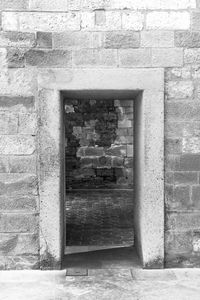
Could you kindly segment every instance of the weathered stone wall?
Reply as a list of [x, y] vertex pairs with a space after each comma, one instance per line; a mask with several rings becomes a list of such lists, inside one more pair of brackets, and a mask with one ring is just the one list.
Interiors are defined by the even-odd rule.
[[165, 108], [165, 163], [166, 233], [165, 246], [167, 266], [186, 266], [199, 264], [200, 246], [200, 182], [199, 178], [200, 166], [200, 103], [200, 0], [123, 0], [53, 0], [0, 0], [1, 20], [0, 45], [0, 141], [0, 180], [1, 184], [0, 219], [0, 268], [17, 268], [38, 267], [37, 262], [39, 247], [38, 243], [39, 207], [38, 188], [38, 172], [36, 167], [37, 149], [37, 129], [40, 124], [37, 101], [37, 78], [38, 68], [81, 68], [85, 67], [96, 68], [165, 68], [165, 85], [166, 89]]
[[96, 100], [76, 99], [66, 99], [65, 102], [65, 142], [65, 158], [66, 186], [67, 190], [74, 189], [93, 189], [100, 188], [104, 189], [127, 188], [133, 188], [133, 108], [134, 100], [106, 100], [100, 99]]

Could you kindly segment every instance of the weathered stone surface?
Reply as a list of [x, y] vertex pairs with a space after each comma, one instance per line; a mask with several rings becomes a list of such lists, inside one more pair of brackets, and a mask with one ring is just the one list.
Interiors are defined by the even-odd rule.
[[175, 255], [180, 254], [187, 253], [192, 251], [192, 236], [191, 232], [177, 232], [167, 231], [165, 236], [166, 238], [166, 251], [169, 256], [169, 254], [173, 254]]
[[6, 270], [25, 270], [38, 269], [39, 267], [39, 256], [37, 255], [20, 255], [16, 256], [6, 256], [0, 257], [0, 265], [3, 265], [3, 269]]
[[[175, 46], [178, 47], [196, 48], [200, 48], [200, 32], [181, 31], [180, 31], [176, 31], [178, 32], [175, 32]], [[200, 30], [200, 27], [199, 28]]]
[[185, 154], [180, 157], [180, 159], [179, 170], [186, 171], [200, 171], [200, 155], [196, 154]]
[[173, 154], [177, 154], [181, 153], [182, 148], [181, 141], [180, 139], [166, 139], [165, 142], [165, 151], [166, 155]]
[[32, 155], [28, 156], [10, 156], [9, 159], [9, 172], [12, 173], [30, 173], [35, 174], [36, 172], [36, 157], [35, 155]]
[[191, 122], [193, 123], [187, 122], [181, 122], [171, 121], [166, 123], [165, 132], [166, 137], [174, 138], [181, 137], [199, 137], [200, 135], [200, 127], [198, 122]]
[[44, 48], [49, 49], [47, 48], [52, 48], [52, 33], [50, 32], [37, 32], [36, 35], [36, 47], [39, 48]]
[[37, 232], [38, 222], [37, 214], [29, 214], [11, 213], [1, 213], [0, 216], [0, 232], [3, 233], [15, 233], [19, 232], [20, 233], [33, 232]]
[[46, 13], [38, 12], [2, 12], [2, 27], [4, 31], [14, 31], [31, 32], [35, 31], [48, 32], [56, 32], [70, 30], [80, 30], [80, 17], [79, 13], [72, 12], [66, 13], [55, 13], [44, 12]]
[[35, 144], [35, 140], [33, 136], [25, 135], [0, 135], [0, 154], [7, 155], [11, 154], [12, 155], [27, 155], [32, 154], [35, 150], [36, 146]]
[[122, 15], [122, 29], [129, 30], [133, 30], [138, 31], [143, 29], [144, 23], [144, 14], [143, 14], [140, 12], [123, 12]]
[[45, 50], [47, 51], [41, 50], [30, 50], [25, 54], [26, 64], [31, 66], [46, 67], [67, 67], [71, 66], [71, 52], [70, 52], [66, 50]]
[[8, 255], [12, 256], [19, 255], [38, 254], [39, 248], [39, 244], [38, 235], [36, 234], [2, 234], [1, 232], [0, 237], [0, 256]]
[[0, 196], [0, 204], [1, 210], [8, 211], [34, 211], [36, 210], [38, 206], [37, 201], [38, 201], [37, 197], [28, 195], [27, 196], [23, 195], [12, 195], [8, 196], [4, 195], [5, 196]]
[[200, 228], [200, 217], [199, 213], [187, 213], [180, 212], [182, 213], [168, 213], [166, 223], [167, 228], [171, 230], [194, 230], [199, 230]]
[[200, 119], [200, 104], [197, 102], [191, 102], [183, 103], [182, 101], [179, 101], [175, 102], [170, 102], [166, 107], [166, 118], [168, 119], [172, 119], [176, 121], [180, 120], [181, 121], [187, 121], [194, 120], [199, 121]]
[[34, 97], [31, 96], [29, 97], [10, 96], [0, 96], [0, 111], [8, 111], [6, 110], [20, 112], [33, 111], [35, 107], [35, 102]]
[[122, 66], [131, 67], [129, 66], [142, 67], [150, 67], [152, 64], [151, 54], [151, 50], [149, 49], [130, 49], [125, 50], [119, 50], [119, 65]]
[[28, 9], [28, 0], [1, 0], [0, 3], [0, 10], [23, 10]]
[[187, 185], [198, 184], [198, 173], [196, 172], [174, 172], [174, 184], [177, 185]]
[[19, 128], [18, 130], [19, 134], [28, 134], [35, 135], [37, 131], [37, 114], [35, 113], [28, 114], [24, 114], [20, 113], [19, 116]]
[[183, 64], [183, 51], [182, 49], [166, 48], [153, 48], [152, 51], [152, 66], [155, 67], [171, 67], [182, 66]]
[[174, 199], [174, 204], [175, 204], [173, 208], [187, 208], [191, 207], [190, 196], [190, 187], [188, 186], [175, 186], [174, 189], [174, 196], [173, 201]]
[[57, 33], [53, 33], [53, 44], [54, 48], [61, 49], [71, 48], [75, 49], [80, 48], [90, 48], [92, 45], [92, 41], [93, 33], [89, 32], [90, 33], [86, 32], [79, 31], [81, 32], [76, 31], [74, 32], [67, 32]]
[[191, 98], [193, 95], [194, 90], [194, 86], [192, 81], [172, 81], [167, 83], [166, 88], [167, 97], [170, 99], [170, 98], [179, 99]]
[[181, 79], [191, 79], [191, 70], [190, 66], [185, 66], [187, 67], [172, 68], [168, 68], [165, 70], [166, 78], [167, 81]]
[[5, 113], [1, 112], [0, 115], [0, 135], [7, 134], [16, 134], [18, 131], [18, 115], [13, 113], [9, 113], [7, 112]]
[[200, 49], [198, 48], [196, 49], [185, 49], [184, 54], [184, 62], [187, 64], [199, 64], [200, 62]]
[[21, 32], [11, 31], [0, 32], [0, 46], [5, 47], [22, 47], [29, 48], [34, 46], [35, 44], [35, 35], [32, 33]]
[[85, 50], [78, 51], [74, 51], [73, 56], [73, 61], [74, 65], [79, 66], [91, 66], [89, 67], [96, 66], [103, 66], [107, 67], [112, 66], [116, 66], [117, 64], [117, 54], [116, 50], [108, 49], [97, 50], [83, 49]]
[[200, 186], [193, 186], [192, 189], [192, 202], [195, 208], [199, 209], [200, 207]]
[[194, 11], [193, 13], [192, 11], [191, 24], [192, 30], [200, 30], [200, 12], [198, 11]]
[[183, 153], [191, 153], [196, 154], [200, 153], [200, 141], [199, 137], [185, 137], [184, 139], [183, 137], [182, 143], [182, 147]]
[[29, 2], [29, 6], [30, 10], [47, 11], [67, 11], [68, 9], [68, 1], [64, 0], [55, 1], [53, 0], [42, 0], [44, 1], [36, 0], [30, 0]]
[[165, 31], [149, 30], [147, 31], [141, 31], [141, 47], [162, 47], [160, 48], [167, 47], [173, 47], [174, 45], [174, 32], [172, 31]]
[[21, 68], [25, 67], [25, 54], [26, 50], [15, 48], [8, 48], [7, 53], [7, 60], [8, 68]]
[[37, 177], [35, 175], [25, 174], [2, 174], [1, 172], [0, 177], [0, 184], [1, 188], [0, 193], [1, 196], [5, 195], [9, 196], [15, 194], [16, 196], [19, 195], [25, 195], [23, 194], [30, 195], [37, 195], [38, 193], [37, 189], [38, 185]]
[[118, 32], [114, 31], [116, 32], [107, 32], [105, 33], [104, 42], [104, 47], [107, 48], [117, 48], [115, 49], [122, 48], [138, 48], [140, 44], [140, 37], [138, 32], [131, 31], [127, 31], [123, 32], [119, 31]]
[[146, 22], [146, 28], [149, 29], [169, 29], [173, 30], [178, 29], [182, 30], [181, 29], [185, 30], [190, 28], [190, 16], [189, 12], [173, 12], [175, 11], [167, 12], [162, 12], [158, 11], [160, 12], [149, 12], [147, 13]]

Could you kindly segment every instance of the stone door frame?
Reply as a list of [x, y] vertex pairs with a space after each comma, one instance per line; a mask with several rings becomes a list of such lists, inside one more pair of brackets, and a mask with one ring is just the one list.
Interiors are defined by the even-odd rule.
[[39, 150], [38, 160], [40, 205], [40, 262], [41, 268], [60, 269], [65, 248], [64, 241], [65, 228], [64, 161], [63, 110], [62, 91], [86, 91], [109, 90], [118, 91], [139, 92], [135, 104], [135, 156], [136, 189], [135, 194], [136, 200], [134, 212], [134, 217], [136, 241], [136, 247], [144, 268], [162, 268], [164, 264], [164, 69], [144, 69], [60, 69], [40, 69], [38, 76], [38, 107], [40, 119], [39, 126], [39, 138], [38, 142]]

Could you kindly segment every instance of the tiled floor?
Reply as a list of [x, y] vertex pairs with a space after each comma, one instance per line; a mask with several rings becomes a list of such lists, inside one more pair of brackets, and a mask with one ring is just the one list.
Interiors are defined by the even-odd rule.
[[134, 241], [133, 220], [133, 190], [75, 190], [67, 193], [66, 200], [66, 246], [92, 246], [97, 245], [101, 246], [108, 245], [119, 245], [128, 246], [133, 245]]

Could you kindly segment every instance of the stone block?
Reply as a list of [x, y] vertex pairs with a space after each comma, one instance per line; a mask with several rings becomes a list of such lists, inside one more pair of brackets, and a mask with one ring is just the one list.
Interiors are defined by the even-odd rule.
[[42, 0], [44, 1], [36, 0], [30, 0], [29, 3], [29, 8], [30, 10], [47, 11], [67, 11], [68, 9], [68, 1], [64, 0], [55, 1], [53, 0]]
[[38, 225], [38, 221], [37, 214], [31, 214], [9, 213], [2, 213], [0, 217], [0, 232], [3, 233], [20, 233], [33, 232], [31, 233], [37, 232]]
[[92, 39], [93, 33], [84, 32], [80, 31], [81, 32], [69, 32], [57, 33], [53, 33], [53, 44], [54, 48], [59, 49], [67, 49], [88, 48], [92, 47]]
[[3, 156], [1, 157], [0, 158], [0, 173], [8, 173], [9, 172], [8, 159], [7, 157]]
[[152, 30], [154, 31], [141, 31], [141, 47], [155, 47], [160, 48], [174, 47], [174, 32], [172, 31], [158, 31]]
[[134, 150], [133, 145], [127, 145], [127, 157], [133, 157], [134, 153]]
[[174, 182], [174, 172], [165, 172], [165, 183], [168, 184], [172, 185]]
[[197, 102], [191, 102], [183, 103], [182, 101], [178, 101], [176, 102], [171, 102], [167, 104], [166, 109], [166, 113], [165, 113], [167, 120], [182, 121], [192, 121], [190, 120], [196, 121], [200, 121], [200, 104]]
[[0, 46], [3, 47], [9, 47], [26, 48], [30, 48], [35, 46], [35, 37], [34, 33], [20, 32], [12, 31], [8, 31], [6, 32], [1, 32], [0, 35]]
[[177, 185], [189, 185], [198, 184], [198, 173], [196, 172], [174, 172], [174, 184]]
[[183, 137], [187, 138], [191, 137], [192, 138], [199, 137], [200, 135], [200, 128], [198, 122], [192, 122], [194, 123], [186, 122], [176, 122], [172, 121], [174, 122], [168, 122], [166, 125], [165, 129], [166, 137], [176, 138], [179, 137]]
[[177, 154], [181, 153], [182, 148], [181, 141], [180, 139], [165, 139], [165, 151], [166, 155], [173, 154]]
[[35, 100], [33, 96], [28, 97], [12, 96], [0, 96], [0, 111], [5, 111], [24, 112], [30, 112], [34, 110], [35, 108]]
[[189, 153], [196, 154], [200, 153], [200, 141], [199, 137], [185, 137], [187, 138], [183, 138], [182, 143], [182, 152], [185, 153]]
[[139, 31], [143, 29], [144, 25], [144, 14], [143, 14], [140, 12], [129, 11], [127, 12], [122, 12], [122, 29], [128, 30], [132, 30]]
[[80, 162], [80, 167], [83, 168], [92, 168], [93, 166], [93, 160], [96, 158], [92, 156], [90, 157], [86, 156], [88, 157], [81, 157]]
[[18, 116], [17, 114], [5, 112], [1, 112], [0, 115], [0, 135], [9, 134], [16, 134], [18, 131]]
[[20, 10], [24, 10], [28, 9], [29, 1], [27, 0], [1, 0], [0, 3], [0, 10], [16, 10], [14, 11]]
[[151, 50], [149, 49], [124, 49], [120, 50], [119, 51], [119, 64], [122, 68], [124, 66], [127, 67], [151, 67], [152, 63], [152, 61]]
[[85, 150], [85, 156], [104, 156], [104, 148], [102, 147], [86, 147]]
[[185, 66], [187, 67], [169, 68], [165, 70], [166, 80], [169, 81], [180, 79], [191, 79], [191, 70], [190, 66]]
[[36, 174], [36, 165], [37, 167], [36, 157], [35, 155], [31, 155], [29, 156], [10, 156], [9, 159], [9, 172], [12, 173], [29, 173]]
[[177, 232], [167, 231], [166, 234], [166, 253], [169, 254], [174, 254], [176, 255], [191, 252], [192, 250], [192, 233], [187, 231], [183, 232]]
[[[178, 47], [195, 48], [200, 48], [200, 32], [182, 31], [176, 31], [175, 34], [175, 46]], [[199, 16], [200, 18], [200, 13]], [[200, 30], [200, 25], [199, 28]]]
[[35, 150], [36, 146], [34, 137], [33, 136], [25, 135], [0, 135], [0, 154], [5, 155], [28, 155], [32, 154]]
[[114, 168], [123, 167], [124, 163], [124, 158], [116, 156], [113, 156], [112, 159], [112, 167]]
[[100, 156], [102, 157], [98, 157], [98, 163], [97, 167], [102, 168], [111, 168], [112, 162], [112, 158], [109, 156]]
[[86, 11], [81, 13], [81, 30], [94, 30], [95, 26], [95, 14], [94, 12], [90, 12]]
[[178, 155], [166, 155], [165, 158], [165, 170], [168, 171], [172, 171], [179, 170], [180, 164], [180, 156]]
[[19, 116], [19, 134], [27, 134], [36, 135], [37, 129], [37, 114], [35, 113], [28, 114], [24, 114], [20, 113]]
[[175, 99], [179, 99], [192, 98], [194, 90], [194, 86], [192, 81], [170, 81], [172, 82], [168, 82], [166, 88], [166, 94], [169, 99], [173, 98]]
[[182, 49], [168, 48], [153, 48], [152, 51], [152, 66], [155, 67], [171, 67], [182, 66], [183, 64], [183, 51]]
[[80, 10], [81, 8], [81, 3], [82, 5], [81, 0], [68, 0], [68, 10]]
[[0, 197], [0, 204], [1, 210], [6, 211], [35, 211], [38, 207], [38, 201], [37, 197], [28, 195], [27, 196], [23, 195], [12, 195], [8, 196], [5, 195], [1, 196]]
[[200, 186], [193, 186], [192, 189], [192, 202], [194, 206], [196, 209], [200, 209]]
[[148, 12], [146, 18], [146, 29], [161, 29], [174, 30], [179, 29], [186, 30], [190, 28], [190, 13], [188, 12], [177, 12], [173, 11], [169, 12], [155, 11], [157, 12]]
[[70, 67], [72, 63], [71, 58], [71, 52], [66, 50], [30, 50], [25, 54], [26, 64], [31, 66], [46, 67]]
[[165, 201], [166, 209], [173, 209], [173, 208], [176, 204], [174, 202], [174, 194], [173, 196], [174, 190], [174, 186], [171, 184], [169, 184], [165, 183]]
[[200, 49], [198, 48], [196, 49], [185, 49], [184, 52], [184, 63], [187, 64], [200, 64]]
[[52, 48], [52, 33], [50, 32], [37, 32], [36, 35], [36, 47], [38, 48], [42, 48], [47, 49]]
[[183, 154], [185, 155], [181, 155], [180, 160], [179, 170], [186, 171], [200, 171], [200, 155], [196, 154]]
[[174, 189], [174, 199], [175, 207], [172, 208], [179, 208], [186, 209], [191, 207], [192, 206], [190, 200], [190, 187], [188, 186], [175, 186]]
[[111, 147], [106, 149], [105, 152], [106, 155], [117, 156], [121, 156], [123, 157], [127, 155], [127, 149], [126, 145], [119, 145], [121, 146], [116, 145], [112, 145]]
[[38, 183], [36, 175], [28, 174], [18, 174], [20, 173], [12, 174], [4, 174], [0, 173], [0, 184], [1, 188], [0, 192], [0, 196], [5, 196], [15, 195], [17, 198], [17, 195], [32, 195], [36, 196], [38, 193]]
[[132, 157], [127, 157], [126, 159], [125, 157], [124, 166], [127, 168], [133, 168], [134, 164], [134, 158]]
[[95, 13], [95, 25], [100, 26], [105, 25], [106, 23], [106, 14], [105, 10], [96, 10]]
[[8, 48], [7, 53], [7, 58], [6, 56], [8, 68], [21, 68], [25, 67], [25, 56], [26, 50], [24, 49], [12, 48]]
[[122, 48], [138, 48], [140, 45], [140, 37], [138, 32], [130, 31], [124, 31], [126, 32], [120, 31], [114, 31], [110, 32], [106, 32], [105, 34], [104, 41], [104, 47], [107, 48], [119, 49]]
[[117, 54], [116, 50], [108, 49], [100, 49], [102, 50], [96, 49], [95, 50], [89, 49], [83, 49], [85, 50], [78, 51], [74, 51], [73, 54], [73, 61], [74, 65], [79, 66], [90, 66], [88, 67], [97, 66], [102, 66], [106, 67], [117, 66]]
[[121, 12], [117, 11], [106, 11], [105, 14], [105, 22], [95, 26], [95, 30], [105, 31], [112, 30], [120, 30], [121, 28]]
[[34, 254], [38, 254], [39, 250], [39, 242], [38, 235], [34, 234], [2, 234], [1, 232], [0, 237], [0, 256], [8, 256], [23, 255]]
[[192, 30], [195, 30], [193, 31], [198, 30], [196, 31], [200, 30], [200, 12], [198, 11], [194, 11], [193, 13], [192, 11], [191, 20], [191, 26]]
[[119, 130], [121, 128], [131, 128], [132, 126], [132, 121], [127, 119], [122, 119], [124, 120], [118, 121], [118, 126]]
[[6, 270], [26, 270], [39, 269], [40, 266], [39, 261], [39, 256], [37, 255], [18, 255], [16, 256], [4, 256], [0, 257], [0, 265], [3, 265], [3, 269]]
[[191, 213], [185, 212], [187, 213], [182, 212], [180, 213], [168, 213], [167, 216], [166, 225], [168, 230], [178, 230], [176, 231], [182, 230], [180, 231], [186, 230], [190, 231], [191, 230], [199, 230], [200, 228], [200, 217], [199, 213]]
[[30, 32], [38, 31], [45, 32], [56, 32], [70, 30], [80, 30], [80, 14], [75, 12], [58, 13], [54, 12], [55, 13], [43, 12], [2, 12], [2, 27], [4, 31], [15, 31]]

